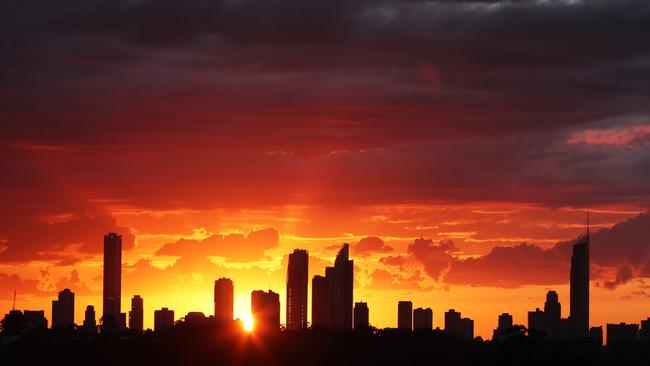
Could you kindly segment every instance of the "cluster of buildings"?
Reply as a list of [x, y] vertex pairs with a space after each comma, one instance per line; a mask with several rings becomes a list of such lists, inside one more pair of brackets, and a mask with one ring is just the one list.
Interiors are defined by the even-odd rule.
[[[589, 327], [589, 232], [586, 236], [573, 247], [570, 276], [570, 314], [568, 318], [561, 318], [561, 306], [557, 292], [548, 290], [543, 309], [538, 308], [528, 313], [528, 327], [513, 325], [513, 316], [507, 313], [499, 315], [493, 339], [500, 340], [525, 333], [556, 339], [578, 339], [590, 337], [602, 344], [603, 335], [602, 327]], [[86, 308], [82, 325], [76, 327], [74, 317], [75, 295], [70, 289], [64, 289], [52, 303], [52, 329], [75, 329], [89, 333], [122, 331], [128, 329], [138, 332], [143, 331], [144, 300], [139, 294], [132, 297], [130, 310], [127, 314], [121, 311], [121, 275], [122, 237], [114, 233], [104, 235], [103, 308], [99, 326], [96, 317], [95, 308], [90, 304]], [[336, 330], [366, 329], [370, 327], [368, 303], [362, 302], [353, 303], [353, 283], [354, 261], [350, 259], [349, 244], [344, 244], [337, 254], [333, 266], [326, 267], [324, 275], [317, 275], [312, 278], [311, 328], [321, 327]], [[308, 321], [308, 290], [309, 256], [306, 250], [296, 249], [289, 256], [286, 281], [286, 329], [291, 330], [307, 329], [310, 325]], [[280, 295], [273, 291], [254, 290], [251, 294], [251, 313], [256, 332], [271, 332], [280, 330]], [[183, 321], [197, 324], [209, 322], [226, 323], [232, 322], [234, 317], [234, 285], [232, 279], [220, 278], [214, 282], [214, 315], [209, 317], [199, 312], [189, 312]], [[433, 330], [433, 312], [431, 308], [413, 308], [412, 301], [398, 301], [397, 328], [406, 331]], [[618, 344], [640, 340], [650, 341], [650, 317], [639, 324], [607, 324], [608, 344]], [[47, 322], [43, 310], [35, 311], [12, 310], [3, 320], [3, 332], [16, 332], [30, 329], [47, 328]], [[444, 331], [454, 337], [470, 340], [474, 338], [474, 320], [462, 317], [460, 312], [450, 309], [444, 315]], [[165, 307], [154, 312], [154, 331], [159, 331], [175, 326], [175, 315], [173, 310]]]

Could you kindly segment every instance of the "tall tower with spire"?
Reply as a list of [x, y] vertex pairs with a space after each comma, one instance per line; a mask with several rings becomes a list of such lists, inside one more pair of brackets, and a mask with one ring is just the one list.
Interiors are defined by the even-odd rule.
[[574, 245], [571, 259], [570, 282], [570, 316], [571, 332], [573, 337], [580, 338], [588, 336], [589, 330], [589, 300], [590, 256], [590, 243], [589, 216], [587, 213], [587, 233]]

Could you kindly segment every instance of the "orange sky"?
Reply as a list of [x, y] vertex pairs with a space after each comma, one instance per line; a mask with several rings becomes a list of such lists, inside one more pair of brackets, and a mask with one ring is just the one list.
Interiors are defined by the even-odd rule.
[[[489, 338], [501, 311], [513, 313], [515, 322], [526, 324], [526, 311], [543, 306], [545, 292], [552, 288], [559, 292], [564, 316], [568, 315], [568, 272], [548, 276], [548, 284], [522, 282], [485, 284], [479, 283], [448, 283], [444, 276], [432, 279], [425, 266], [408, 251], [416, 238], [431, 238], [434, 245], [452, 240], [455, 246], [452, 256], [461, 259], [485, 256], [495, 245], [512, 247], [524, 242], [551, 249], [556, 243], [575, 238], [585, 231], [585, 214], [575, 209], [553, 209], [522, 205], [487, 204], [481, 205], [415, 205], [369, 206], [345, 210], [295, 206], [260, 210], [155, 211], [126, 207], [110, 207], [119, 224], [134, 233], [135, 247], [124, 252], [123, 287], [123, 310], [130, 306], [130, 297], [138, 293], [145, 298], [145, 327], [152, 327], [154, 310], [166, 306], [175, 310], [177, 318], [191, 311], [212, 312], [212, 284], [217, 277], [228, 276], [235, 281], [235, 315], [242, 318], [250, 312], [250, 292], [255, 289], [271, 289], [281, 294], [284, 321], [286, 257], [293, 248], [307, 248], [310, 254], [310, 276], [323, 273], [325, 266], [331, 263], [339, 245], [344, 242], [352, 243], [351, 254], [355, 262], [355, 301], [369, 302], [371, 324], [381, 327], [396, 326], [397, 300], [412, 300], [415, 307], [432, 307], [434, 311], [434, 326], [443, 327], [444, 311], [453, 308], [474, 319], [477, 335]], [[33, 261], [26, 265], [0, 264], [0, 272], [18, 274], [23, 280], [31, 278], [38, 280], [38, 294], [28, 287], [18, 289], [17, 307], [23, 309], [45, 309], [49, 319], [55, 290], [70, 286], [76, 293], [76, 320], [81, 321], [85, 305], [93, 303], [101, 314], [101, 254], [85, 255], [72, 266], [58, 266], [46, 261]], [[612, 289], [603, 288], [603, 282], [610, 278], [604, 275], [592, 281], [592, 325], [601, 325], [607, 322], [638, 321], [645, 316], [649, 300], [644, 291], [645, 285], [637, 280], [631, 280]], [[592, 230], [596, 231], [637, 215], [629, 208], [595, 209], [591, 216]], [[7, 311], [11, 305], [10, 286], [4, 286], [0, 311]], [[58, 254], [79, 255], [79, 244], [66, 245]], [[386, 258], [404, 258], [399, 266], [387, 264]], [[227, 239], [215, 239], [214, 235], [234, 235]], [[517, 276], [516, 272], [506, 272], [502, 276]], [[619, 312], [620, 306], [626, 306], [626, 312]], [[204, 251], [200, 245], [214, 249]], [[595, 246], [603, 244], [595, 238]]]

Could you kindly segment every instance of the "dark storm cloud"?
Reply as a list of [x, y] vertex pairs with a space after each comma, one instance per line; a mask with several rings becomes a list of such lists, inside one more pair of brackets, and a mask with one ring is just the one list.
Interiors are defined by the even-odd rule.
[[[413, 258], [421, 262], [426, 272], [431, 278], [453, 284], [510, 288], [528, 285], [551, 285], [569, 282], [570, 261], [572, 248], [575, 241], [557, 244], [550, 248], [543, 248], [535, 245], [523, 244], [511, 247], [495, 246], [488, 254], [474, 258], [460, 259], [456, 257], [454, 244], [448, 241], [435, 244], [431, 240], [417, 239], [408, 249]], [[650, 215], [643, 214], [610, 227], [591, 234], [590, 251], [592, 269], [591, 278], [597, 285], [612, 289], [633, 279], [647, 276], [646, 270], [650, 264]]]
[[[360, 131], [343, 128], [343, 134], [361, 132], [369, 147], [403, 142], [407, 135], [384, 141], [392, 134], [381, 126], [395, 120], [406, 126], [426, 125], [430, 129], [421, 138], [430, 139], [445, 136], [521, 133], [583, 124], [611, 116], [648, 113], [648, 48], [646, 40], [650, 32], [650, 6], [644, 1], [536, 2], [500, 2], [496, 4], [451, 2], [349, 1], [193, 1], [180, 3], [169, 1], [72, 1], [60, 7], [34, 2], [10, 2], [4, 11], [7, 31], [2, 45], [8, 66], [5, 78], [25, 94], [8, 93], [7, 118], [22, 117], [31, 121], [7, 132], [24, 137], [89, 139], [96, 144], [101, 126], [128, 125], [130, 131], [151, 128], [150, 123], [132, 121], [156, 119], [156, 124], [174, 130], [179, 117], [173, 110], [186, 109], [193, 124], [203, 125], [207, 114], [226, 123], [251, 124], [242, 99], [245, 94], [256, 102], [252, 109], [284, 121], [320, 114], [323, 118], [351, 120], [361, 124]], [[47, 110], [47, 117], [61, 124], [81, 130], [78, 135], [57, 136], [61, 131], [41, 132], [39, 105]], [[322, 130], [305, 128], [304, 135], [319, 141], [328, 141]], [[241, 130], [207, 126], [217, 134], [236, 137]], [[100, 127], [86, 128], [79, 120], [96, 120]], [[122, 115], [109, 119], [101, 113], [120, 110]], [[291, 110], [289, 101], [300, 103], [301, 110]], [[37, 111], [21, 110], [21, 101]], [[106, 90], [121, 90], [107, 96]], [[431, 74], [438, 81], [431, 85]]]
[[[384, 204], [404, 202], [509, 201], [554, 206], [602, 204], [646, 205], [650, 200], [650, 149], [646, 135], [631, 140], [634, 144], [607, 143], [612, 131], [643, 131], [650, 123], [650, 45], [650, 2], [638, 0], [465, 2], [461, 1], [235, 1], [120, 1], [74, 0], [57, 2], [10, 0], [0, 3], [0, 166], [12, 179], [0, 180], [0, 201], [21, 214], [6, 220], [20, 226], [48, 214], [102, 212], [98, 207], [107, 202], [149, 208], [278, 205], [291, 203]], [[0, 240], [9, 232], [0, 225]]]

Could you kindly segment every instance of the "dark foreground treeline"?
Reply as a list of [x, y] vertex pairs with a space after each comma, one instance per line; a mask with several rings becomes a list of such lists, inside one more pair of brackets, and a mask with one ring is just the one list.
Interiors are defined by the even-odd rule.
[[317, 365], [568, 365], [650, 365], [650, 346], [646, 344], [633, 344], [617, 348], [602, 348], [591, 342], [561, 342], [525, 337], [515, 337], [503, 342], [464, 341], [451, 338], [439, 332], [424, 332], [406, 333], [393, 330], [354, 332], [330, 332], [323, 330], [311, 330], [299, 332], [280, 332], [263, 336], [222, 329], [212, 326], [178, 326], [163, 333], [146, 332], [142, 334], [125, 333], [112, 335], [83, 336], [77, 333], [58, 333], [47, 330], [32, 333], [0, 345], [0, 365], [113, 365], [117, 366], [140, 365]]

